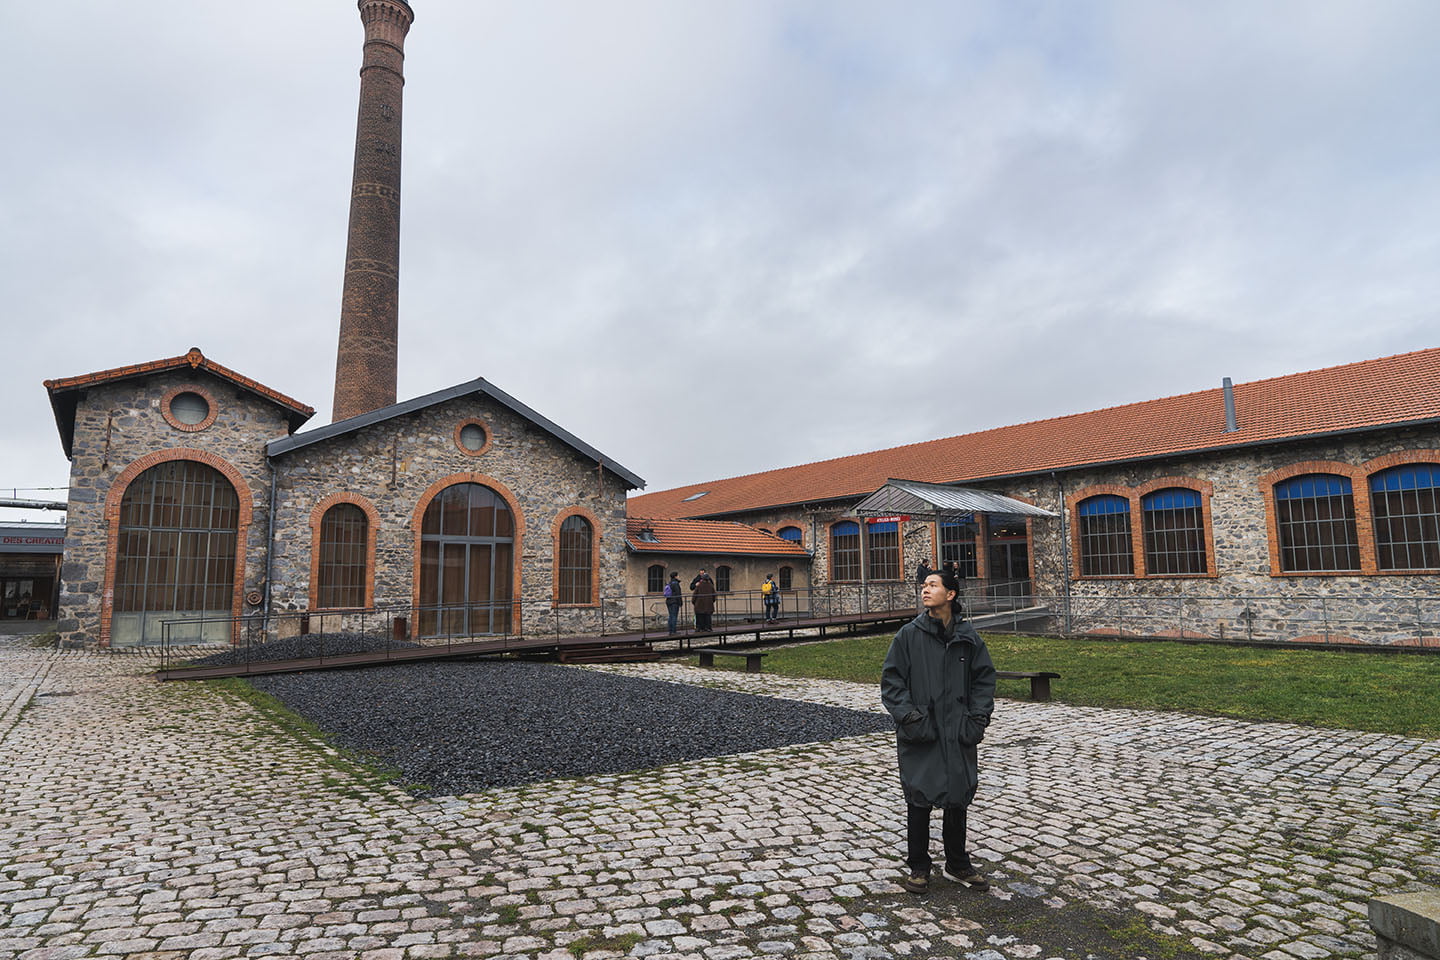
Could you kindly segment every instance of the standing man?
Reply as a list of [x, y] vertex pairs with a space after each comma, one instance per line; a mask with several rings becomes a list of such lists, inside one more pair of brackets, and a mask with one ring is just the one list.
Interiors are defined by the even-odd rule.
[[683, 604], [683, 589], [677, 572], [671, 572], [669, 581], [664, 588], [664, 593], [668, 616], [668, 633], [672, 635], [676, 634], [678, 617]]
[[764, 618], [766, 623], [775, 623], [779, 620], [780, 599], [779, 588], [774, 578], [774, 573], [769, 573], [766, 577], [761, 587], [761, 591], [764, 610]]
[[924, 610], [895, 635], [882, 670], [881, 695], [883, 704], [896, 723], [899, 771], [907, 807], [907, 874], [900, 884], [913, 894], [927, 893], [932, 862], [929, 850], [931, 811], [938, 806], [943, 811], [943, 876], [971, 890], [987, 891], [990, 882], [973, 867], [966, 848], [966, 813], [978, 785], [977, 744], [981, 741], [994, 709], [995, 669], [984, 643], [971, 625], [961, 619], [958, 579], [949, 570], [929, 574], [920, 592]]
[[703, 568], [692, 582], [692, 601], [696, 623], [696, 629], [702, 632], [712, 632], [712, 617], [715, 605], [716, 589], [713, 581]]

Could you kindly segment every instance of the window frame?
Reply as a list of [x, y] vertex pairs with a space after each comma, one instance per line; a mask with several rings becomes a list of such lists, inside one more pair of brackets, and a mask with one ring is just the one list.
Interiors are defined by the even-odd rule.
[[[1388, 575], [1411, 575], [1433, 573], [1440, 569], [1440, 463], [1421, 460], [1401, 463], [1367, 472], [1366, 488], [1371, 514], [1370, 530], [1373, 538], [1376, 573]], [[1389, 499], [1395, 492], [1402, 496], [1408, 491], [1402, 484], [1397, 491], [1376, 490], [1377, 478], [1400, 474], [1403, 470], [1425, 468], [1430, 472], [1430, 486], [1413, 488], [1416, 512], [1394, 516], [1380, 508], [1382, 497]], [[1418, 545], [1423, 559], [1433, 562], [1410, 566], [1398, 566], [1393, 563], [1385, 565], [1382, 561], [1387, 548], [1393, 551], [1396, 541], [1392, 536], [1382, 543], [1381, 524], [1417, 520], [1422, 538], [1402, 541], [1408, 556], [1413, 546]], [[1422, 512], [1423, 501], [1428, 490], [1429, 512]], [[1427, 522], [1433, 536], [1425, 536]]]
[[665, 586], [668, 582], [665, 564], [652, 564], [647, 569], [646, 593], [652, 595], [663, 594]]
[[[1206, 531], [1205, 496], [1199, 491], [1187, 486], [1168, 486], [1158, 488], [1139, 496], [1145, 577], [1162, 578], [1183, 578], [1207, 575], [1211, 568]], [[1158, 498], [1188, 493], [1194, 497], [1194, 503], [1181, 506], [1151, 506]], [[1158, 570], [1163, 564], [1158, 561], [1165, 557], [1182, 557], [1190, 559], [1190, 568], [1182, 570]], [[1157, 549], [1164, 538], [1189, 540], [1189, 549]], [[1162, 516], [1175, 521], [1191, 521], [1187, 526], [1178, 522], [1168, 527], [1160, 527], [1158, 521]], [[1198, 557], [1198, 570], [1192, 562]]]
[[[1093, 493], [1076, 500], [1073, 512], [1075, 531], [1075, 560], [1077, 577], [1085, 579], [1132, 579], [1140, 575], [1136, 563], [1136, 552], [1134, 548], [1134, 509], [1128, 491], [1124, 494], [1107, 490]], [[1128, 569], [1106, 572], [1088, 570], [1087, 560], [1098, 562], [1107, 558], [1123, 560]], [[1088, 529], [1092, 524], [1086, 522], [1092, 517], [1124, 517], [1124, 529]], [[1089, 514], [1084, 512], [1087, 504], [1102, 502], [1124, 508]], [[1088, 543], [1104, 542], [1117, 548], [1109, 552], [1087, 550]], [[1118, 548], [1121, 543], [1126, 548], [1123, 553]]]
[[[588, 511], [573, 509], [565, 512], [556, 519], [554, 536], [555, 544], [553, 559], [553, 605], [557, 607], [576, 607], [593, 606], [598, 603], [598, 548], [599, 542], [598, 525]], [[584, 573], [584, 584], [569, 583], [567, 575], [573, 577], [576, 573]], [[573, 539], [583, 527], [584, 543], [567, 543], [567, 535]], [[573, 561], [583, 557], [584, 563], [578, 565]]]
[[[1100, 484], [1083, 487], [1066, 497], [1066, 510], [1072, 522], [1069, 534], [1071, 542], [1071, 572], [1075, 580], [1152, 579], [1175, 579], [1218, 578], [1218, 569], [1215, 557], [1212, 503], [1214, 488], [1211, 482], [1191, 476], [1173, 475], [1154, 478], [1138, 485]], [[1149, 563], [1145, 503], [1151, 495], [1168, 490], [1184, 490], [1198, 495], [1201, 525], [1200, 542], [1204, 549], [1205, 570], [1191, 573], [1162, 573], [1153, 571]], [[1129, 574], [1088, 574], [1082, 573], [1080, 503], [1101, 495], [1112, 495], [1129, 501], [1130, 539], [1133, 572]]]
[[732, 592], [733, 569], [730, 566], [722, 564], [715, 567], [715, 574], [713, 579], [717, 593], [727, 593]]
[[[327, 499], [324, 509], [316, 508], [319, 515], [315, 531], [314, 544], [312, 599], [311, 610], [345, 610], [368, 609], [373, 603], [374, 518], [362, 504], [344, 498], [331, 501]], [[345, 564], [327, 563], [327, 544], [326, 540], [327, 522], [340, 510], [354, 511], [359, 515], [361, 536], [358, 548], [358, 559]], [[341, 586], [326, 583], [326, 571], [337, 566], [359, 569], [359, 582]], [[358, 601], [351, 603], [325, 602], [336, 599], [334, 594], [343, 589], [357, 591], [353, 596], [343, 596], [342, 599]], [[327, 598], [327, 590], [333, 593]]]
[[[853, 520], [838, 520], [829, 525], [827, 535], [829, 546], [827, 561], [827, 568], [830, 583], [861, 583], [862, 573], [862, 548], [860, 524]], [[844, 558], [843, 571], [847, 574], [853, 573], [853, 576], [840, 576], [841, 567], [840, 558]], [[854, 527], [853, 531], [838, 532], [843, 528]], [[836, 542], [842, 538], [847, 542], [842, 546]], [[854, 538], [853, 547], [849, 542], [850, 537]]]
[[904, 579], [905, 572], [901, 555], [901, 534], [899, 521], [882, 521], [873, 523], [867, 522], [864, 528], [864, 554], [867, 582], [898, 582]]

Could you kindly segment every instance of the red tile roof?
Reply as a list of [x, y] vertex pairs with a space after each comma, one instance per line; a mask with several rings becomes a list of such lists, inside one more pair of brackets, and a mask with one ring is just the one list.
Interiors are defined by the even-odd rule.
[[[627, 545], [633, 553], [679, 553], [717, 555], [724, 554], [808, 558], [808, 553], [801, 545], [747, 525], [728, 521], [653, 519], [629, 517], [626, 530]], [[657, 542], [640, 540], [641, 530], [652, 529]]]
[[183, 368], [202, 369], [299, 414], [307, 419], [316, 413], [313, 408], [238, 373], [205, 357], [198, 347], [192, 347], [185, 355], [110, 369], [68, 378], [46, 380], [42, 383], [52, 394], [149, 374]]
[[1235, 385], [1238, 431], [1227, 433], [1221, 388], [1103, 409], [630, 497], [628, 511], [653, 517], [700, 517], [793, 504], [861, 496], [873, 492], [891, 478], [941, 483], [965, 482], [1365, 430], [1440, 419], [1440, 347], [1405, 354]]

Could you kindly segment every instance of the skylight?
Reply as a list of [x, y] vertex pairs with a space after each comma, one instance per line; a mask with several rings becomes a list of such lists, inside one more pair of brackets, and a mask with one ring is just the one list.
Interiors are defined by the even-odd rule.
[[709, 491], [700, 491], [685, 498], [680, 502], [688, 502], [696, 500], [707, 495]]

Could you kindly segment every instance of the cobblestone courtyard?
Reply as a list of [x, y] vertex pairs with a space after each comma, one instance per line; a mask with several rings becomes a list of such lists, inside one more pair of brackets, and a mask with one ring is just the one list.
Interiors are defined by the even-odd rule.
[[[899, 891], [903, 812], [887, 733], [679, 764], [648, 771], [421, 800], [349, 768], [316, 742], [285, 730], [228, 691], [197, 683], [156, 684], [144, 658], [34, 649], [18, 638], [0, 638], [0, 957], [226, 958], [273, 955], [378, 960], [430, 957], [592, 958], [630, 956], [844, 958], [929, 957], [1085, 959], [1150, 955], [1284, 958], [1374, 955], [1364, 909], [1370, 896], [1440, 882], [1440, 742], [1145, 712], [1002, 701], [982, 749], [982, 790], [972, 811], [972, 849], [996, 885], [990, 894], [966, 893], [940, 881], [925, 899]], [[877, 711], [874, 686], [717, 672], [667, 664], [607, 668], [616, 672]]]

